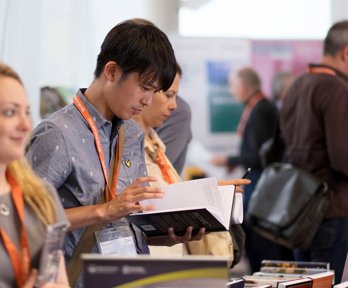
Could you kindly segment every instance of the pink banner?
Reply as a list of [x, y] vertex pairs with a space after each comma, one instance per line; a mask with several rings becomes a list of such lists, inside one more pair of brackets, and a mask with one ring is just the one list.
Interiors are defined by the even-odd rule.
[[308, 63], [316, 63], [320, 62], [322, 53], [322, 40], [252, 40], [252, 66], [259, 74], [262, 80], [263, 91], [265, 92], [267, 96], [271, 96], [272, 78], [278, 72], [292, 72], [296, 75], [299, 75], [305, 72], [307, 67]]

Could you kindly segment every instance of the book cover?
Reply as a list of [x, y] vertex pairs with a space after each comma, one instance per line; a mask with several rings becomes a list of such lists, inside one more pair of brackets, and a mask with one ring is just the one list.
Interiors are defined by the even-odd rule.
[[149, 237], [163, 236], [168, 235], [168, 228], [173, 227], [176, 235], [183, 236], [186, 232], [187, 227], [192, 226], [193, 228], [192, 235], [194, 235], [198, 232], [200, 228], [205, 227], [206, 231], [207, 232], [226, 231], [226, 228], [205, 208], [201, 208], [203, 209], [186, 210], [168, 211], [132, 214], [128, 216], [128, 219], [140, 229]]
[[217, 257], [199, 257], [195, 256], [175, 257], [161, 257], [139, 256], [132, 258], [114, 257], [89, 254], [84, 254], [82, 257], [84, 265], [84, 288], [107, 288], [111, 287], [128, 288], [142, 287], [143, 288], [153, 288], [164, 287], [168, 288], [187, 287], [202, 287], [209, 288], [226, 287], [228, 273], [227, 262], [227, 258]]
[[252, 287], [259, 286], [270, 285], [274, 288], [276, 288], [277, 287], [279, 283], [290, 280], [285, 278], [279, 277], [262, 277], [255, 275], [251, 275], [249, 276], [244, 276], [243, 278], [245, 281], [245, 287]]
[[311, 279], [305, 278], [301, 279], [294, 280], [288, 281], [286, 281], [278, 283], [278, 288], [311, 288], [313, 283]]
[[341, 282], [343, 282], [348, 281], [348, 252], [347, 254], [345, 263], [344, 270], [342, 275]]
[[235, 185], [218, 186], [216, 178], [203, 178], [205, 179], [191, 180], [169, 185], [162, 188], [165, 192], [165, 198], [142, 201], [146, 204], [156, 205], [156, 211], [133, 213], [128, 216], [129, 221], [139, 227], [148, 237], [163, 236], [168, 234], [168, 228], [172, 227], [177, 235], [185, 235], [187, 227], [193, 226], [193, 234], [197, 233], [203, 226], [207, 232], [225, 231], [229, 229], [230, 225], [241, 223], [243, 216], [243, 209], [238, 208], [242, 202], [241, 196], [235, 197]]
[[308, 275], [315, 274], [323, 272], [325, 272], [328, 270], [325, 268], [313, 268], [285, 267], [274, 267], [264, 266], [266, 267], [261, 267], [260, 271], [264, 273], [283, 274], [287, 274], [304, 275]]
[[243, 278], [232, 278], [226, 285], [227, 288], [244, 288], [245, 282]]
[[296, 279], [305, 278], [309, 275], [304, 274], [300, 274], [284, 273], [274, 273], [260, 272], [256, 272], [252, 275], [262, 278], [272, 278], [289, 279], [287, 280]]
[[326, 271], [330, 270], [330, 266], [329, 263], [323, 262], [312, 262], [292, 261], [286, 261], [268, 260], [263, 260], [261, 263], [261, 272], [263, 267], [271, 267], [290, 268], [308, 268], [325, 269]]
[[334, 286], [332, 287], [337, 288], [348, 288], [348, 281], [344, 282], [343, 282], [339, 284], [337, 284]]
[[327, 271], [327, 272], [316, 274], [309, 276], [308, 278], [313, 280], [313, 284], [312, 288], [331, 288], [333, 283], [334, 283], [334, 275], [335, 275], [333, 271]]

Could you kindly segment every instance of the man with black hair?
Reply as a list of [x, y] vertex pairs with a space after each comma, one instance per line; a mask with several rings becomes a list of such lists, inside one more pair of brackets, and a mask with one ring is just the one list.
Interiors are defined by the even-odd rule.
[[334, 24], [329, 30], [324, 42], [324, 49], [321, 64], [309, 65], [307, 73], [297, 79], [289, 89], [283, 103], [283, 107], [281, 111], [281, 131], [287, 147], [289, 162], [310, 172], [328, 183], [332, 191], [330, 207], [310, 246], [309, 253], [312, 261], [319, 261], [330, 262], [330, 267], [335, 270], [336, 283], [340, 281], [348, 249], [348, 135], [346, 126], [348, 122], [348, 21], [344, 21]]
[[[69, 270], [78, 270], [70, 265], [71, 261], [80, 256], [74, 254], [75, 249], [81, 245], [79, 240], [89, 225], [102, 224], [89, 238], [96, 239], [92, 252], [101, 252], [105, 254], [113, 254], [132, 255], [136, 253], [149, 253], [147, 242], [151, 242], [134, 226], [129, 223], [126, 216], [133, 212], [153, 210], [153, 205], [141, 205], [142, 200], [163, 197], [163, 190], [151, 187], [146, 183], [157, 180], [152, 177], [147, 177], [143, 148], [144, 135], [141, 128], [129, 118], [142, 112], [144, 107], [150, 105], [154, 94], [161, 90], [166, 91], [171, 85], [176, 74], [176, 61], [173, 49], [166, 35], [155, 26], [142, 22], [128, 20], [117, 25], [108, 33], [102, 44], [95, 71], [95, 78], [87, 89], [80, 89], [74, 99], [74, 103], [58, 111], [40, 123], [34, 130], [27, 156], [38, 175], [51, 182], [58, 191], [73, 231], [68, 233], [65, 242], [65, 257]], [[172, 232], [167, 236], [172, 244], [201, 238], [203, 233], [192, 236], [190, 226], [185, 236], [179, 237]], [[116, 157], [122, 146], [121, 127], [125, 128], [124, 147], [123, 155]], [[79, 288], [82, 284], [81, 280], [76, 283]], [[167, 237], [164, 242], [168, 243]]]

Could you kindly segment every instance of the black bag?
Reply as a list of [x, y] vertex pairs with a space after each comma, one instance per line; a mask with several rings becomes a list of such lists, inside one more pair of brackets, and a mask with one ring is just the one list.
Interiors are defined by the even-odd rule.
[[232, 263], [230, 268], [232, 268], [238, 264], [241, 260], [245, 250], [245, 233], [242, 227], [242, 225], [238, 224], [233, 224], [235, 225], [231, 225], [229, 230], [231, 234], [232, 238], [233, 246], [233, 253], [234, 255]]
[[279, 125], [279, 122], [277, 122], [277, 125], [272, 138], [264, 142], [261, 147], [259, 151], [260, 161], [261, 159], [261, 164], [263, 169], [267, 167], [269, 165], [276, 162], [284, 162], [286, 159], [285, 150], [285, 144], [283, 138], [281, 137], [281, 133]]
[[274, 163], [265, 168], [251, 197], [246, 218], [249, 223], [256, 232], [268, 239], [276, 243], [289, 248], [300, 248], [304, 250], [308, 248], [330, 204], [330, 192], [326, 183], [318, 179], [305, 171], [295, 167], [290, 164], [280, 163]]

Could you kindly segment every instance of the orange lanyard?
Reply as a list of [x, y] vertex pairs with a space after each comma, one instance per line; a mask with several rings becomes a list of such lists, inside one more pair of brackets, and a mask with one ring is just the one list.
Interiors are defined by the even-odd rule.
[[265, 98], [261, 92], [257, 92], [248, 102], [245, 107], [241, 116], [237, 129], [237, 133], [239, 136], [243, 136], [245, 127], [251, 113], [253, 109], [259, 101], [260, 101]]
[[[118, 162], [114, 164], [115, 166], [114, 172], [112, 180], [112, 185], [110, 189], [108, 176], [107, 171], [105, 164], [105, 158], [102, 147], [98, 131], [95, 122], [90, 114], [86, 108], [84, 104], [78, 96], [75, 96], [73, 100], [74, 104], [88, 124], [93, 134], [96, 146], [96, 148], [101, 165], [105, 180], [106, 184], [106, 188], [107, 193], [106, 197], [107, 201], [117, 198], [117, 193], [116, 188], [119, 169], [120, 166]], [[121, 161], [121, 157], [117, 157], [120, 147], [120, 137], [118, 137], [117, 146], [116, 148], [115, 159], [119, 162]]]
[[334, 76], [338, 75], [337, 74], [336, 71], [328, 67], [309, 67], [308, 70], [309, 73], [312, 74], [328, 74]]
[[4, 230], [0, 228], [0, 235], [3, 241], [5, 249], [6, 249], [13, 267], [16, 280], [18, 287], [22, 287], [25, 283], [29, 274], [30, 268], [30, 254], [28, 238], [25, 227], [24, 222], [24, 202], [22, 193], [21, 189], [18, 184], [14, 177], [7, 170], [6, 176], [11, 188], [11, 194], [19, 219], [21, 229], [20, 236], [20, 252], [17, 248], [13, 243], [8, 235]]
[[175, 182], [171, 174], [170, 173], [170, 166], [167, 161], [165, 155], [166, 154], [162, 151], [161, 147], [157, 141], [150, 135], [149, 134], [148, 138], [151, 143], [152, 147], [152, 149], [156, 152], [151, 152], [151, 150], [147, 150], [148, 148], [145, 149], [147, 153], [153, 161], [157, 164], [160, 169], [163, 178], [167, 184], [172, 184]]
[[166, 160], [163, 152], [159, 147], [157, 153], [157, 164], [159, 167], [161, 171], [163, 177], [165, 181], [169, 184], [173, 184], [175, 182], [171, 174], [170, 176], [170, 169], [169, 165]]

